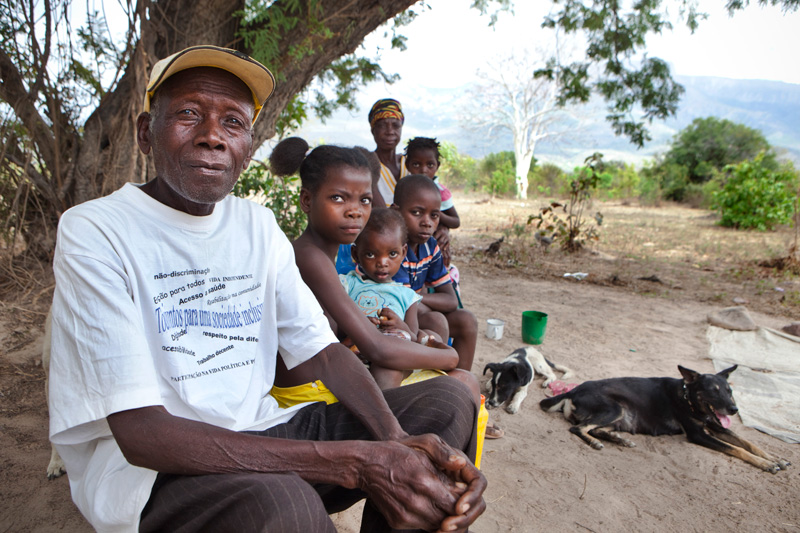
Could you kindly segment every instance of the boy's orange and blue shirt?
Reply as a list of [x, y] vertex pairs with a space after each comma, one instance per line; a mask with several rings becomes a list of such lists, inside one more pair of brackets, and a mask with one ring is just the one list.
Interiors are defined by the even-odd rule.
[[442, 255], [435, 238], [431, 237], [427, 242], [420, 245], [417, 254], [409, 247], [401, 268], [393, 278], [393, 280], [417, 291], [424, 287], [438, 287], [452, 282], [443, 260]]

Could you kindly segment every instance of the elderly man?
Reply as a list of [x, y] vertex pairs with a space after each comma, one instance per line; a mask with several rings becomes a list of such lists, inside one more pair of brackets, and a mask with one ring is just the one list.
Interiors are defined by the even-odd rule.
[[[209, 45], [184, 50], [155, 64], [137, 127], [139, 148], [153, 158], [157, 176], [142, 186], [128, 184], [112, 195], [70, 209], [61, 219], [54, 265], [56, 287], [52, 312], [52, 351], [50, 388], [51, 438], [66, 464], [74, 502], [98, 531], [334, 531], [329, 515], [366, 497], [363, 530], [384, 531], [391, 527], [449, 531], [464, 530], [483, 512], [486, 481], [462, 452], [475, 453], [475, 408], [468, 392], [455, 379], [434, 388], [422, 383], [382, 394], [362, 364], [335, 339], [317, 302], [298, 274], [291, 247], [268, 209], [228, 195], [253, 153], [252, 125], [275, 83], [267, 68], [240, 53]], [[314, 379], [322, 379], [341, 402], [332, 406], [316, 403], [280, 409], [270, 394], [278, 358]]]

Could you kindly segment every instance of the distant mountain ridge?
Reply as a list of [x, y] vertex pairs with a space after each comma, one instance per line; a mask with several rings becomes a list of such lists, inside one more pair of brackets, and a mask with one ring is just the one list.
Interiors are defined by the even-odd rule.
[[[587, 125], [570, 140], [555, 145], [541, 144], [536, 151], [536, 158], [567, 168], [580, 164], [584, 158], [597, 151], [604, 153], [606, 160], [621, 160], [638, 165], [666, 151], [675, 134], [696, 119], [712, 116], [744, 124], [761, 131], [781, 156], [793, 161], [800, 167], [800, 84], [758, 80], [739, 80], [726, 78], [674, 76], [686, 88], [676, 117], [666, 121], [655, 121], [649, 128], [653, 139], [639, 151], [624, 138], [615, 136], [605, 120], [606, 109], [602, 101], [594, 100], [580, 111], [586, 118]], [[459, 121], [457, 111], [461, 106], [474, 105], [468, 98], [468, 86], [452, 89], [437, 89], [422, 87], [392, 89], [390, 95], [403, 103], [406, 119], [402, 143], [415, 136], [430, 136], [455, 144], [460, 153], [480, 158], [489, 153], [513, 149], [510, 135], [504, 134], [490, 138], [471, 130]], [[324, 142], [346, 145], [361, 145], [372, 149], [374, 145], [366, 118], [370, 105], [388, 92], [372, 86], [360, 98], [361, 113], [356, 116], [341, 110], [324, 124], [312, 119], [298, 134], [313, 143]]]

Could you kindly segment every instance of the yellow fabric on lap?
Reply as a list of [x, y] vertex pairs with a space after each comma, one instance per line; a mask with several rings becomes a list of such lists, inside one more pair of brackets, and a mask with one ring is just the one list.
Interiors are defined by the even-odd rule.
[[438, 377], [447, 374], [443, 371], [434, 369], [416, 369], [407, 377], [401, 382], [401, 386], [404, 386]]
[[[303, 384], [291, 387], [280, 387], [274, 386], [270, 392], [281, 408], [287, 408], [300, 403], [309, 402], [325, 402], [328, 404], [338, 403], [338, 399], [333, 394], [319, 379], [314, 382]], [[444, 371], [429, 369], [423, 369], [421, 370], [415, 370], [407, 377], [402, 381], [401, 386], [407, 385], [446, 375]]]
[[307, 383], [291, 387], [280, 387], [274, 386], [270, 393], [277, 401], [280, 408], [287, 408], [300, 403], [309, 402], [325, 402], [329, 404], [335, 403], [339, 401], [333, 394], [319, 379], [312, 383]]

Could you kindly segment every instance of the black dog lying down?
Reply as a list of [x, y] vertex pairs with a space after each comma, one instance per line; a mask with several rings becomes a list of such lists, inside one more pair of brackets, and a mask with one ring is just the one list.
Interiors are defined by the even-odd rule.
[[574, 424], [569, 430], [595, 449], [602, 449], [603, 445], [598, 439], [608, 440], [622, 446], [633, 447], [634, 443], [620, 436], [616, 431], [656, 435], [685, 433], [690, 442], [736, 457], [762, 469], [774, 473], [787, 467], [790, 463], [765, 452], [729, 430], [730, 416], [738, 413], [727, 378], [738, 367], [734, 366], [715, 374], [703, 374], [678, 366], [683, 378], [646, 378], [626, 377], [584, 382], [569, 392], [542, 400], [539, 406], [548, 412], [563, 411], [565, 418]]

